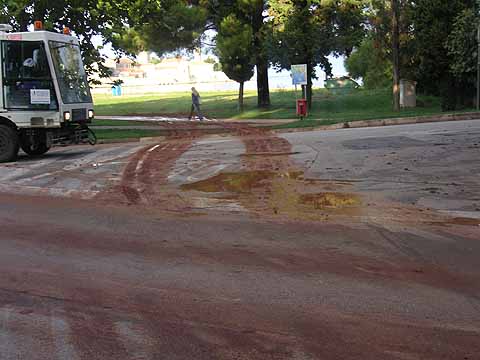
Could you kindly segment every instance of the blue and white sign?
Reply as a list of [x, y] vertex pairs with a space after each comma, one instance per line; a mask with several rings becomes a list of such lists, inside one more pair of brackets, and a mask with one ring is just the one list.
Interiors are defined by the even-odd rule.
[[305, 64], [297, 64], [291, 66], [291, 73], [292, 81], [293, 85], [306, 85], [307, 83], [307, 65]]

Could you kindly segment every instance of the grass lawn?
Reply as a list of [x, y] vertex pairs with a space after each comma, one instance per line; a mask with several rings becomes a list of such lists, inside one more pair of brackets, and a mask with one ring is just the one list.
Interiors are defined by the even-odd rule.
[[[275, 126], [280, 128], [303, 127], [331, 124], [348, 121], [429, 115], [441, 113], [440, 102], [438, 98], [429, 96], [417, 96], [418, 107], [397, 112], [392, 111], [392, 95], [389, 89], [370, 90], [358, 89], [349, 94], [335, 95], [325, 89], [314, 89], [313, 98], [313, 106], [307, 119], [283, 125]], [[242, 114], [237, 111], [237, 92], [208, 92], [202, 93], [202, 109], [206, 117], [230, 119], [292, 119], [296, 117], [295, 111], [296, 95], [294, 91], [279, 90], [270, 92], [272, 105], [269, 109], [256, 109], [256, 92], [250, 91], [245, 93], [245, 110]], [[187, 115], [190, 109], [191, 99], [189, 92], [181, 93], [134, 95], [127, 95], [120, 97], [113, 97], [109, 95], [95, 95], [96, 115]], [[96, 120], [94, 125], [138, 125], [139, 121], [133, 123], [114, 121]]]

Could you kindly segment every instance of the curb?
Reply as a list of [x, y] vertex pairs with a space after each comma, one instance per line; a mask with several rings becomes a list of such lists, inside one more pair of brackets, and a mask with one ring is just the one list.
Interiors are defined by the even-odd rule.
[[271, 130], [275, 133], [286, 133], [319, 130], [333, 130], [354, 128], [375, 127], [402, 125], [427, 123], [456, 121], [469, 120], [475, 120], [480, 119], [480, 112], [471, 112], [473, 113], [459, 114], [452, 114], [429, 116], [408, 117], [372, 120], [365, 120], [353, 121], [329, 125], [287, 129], [277, 129]]

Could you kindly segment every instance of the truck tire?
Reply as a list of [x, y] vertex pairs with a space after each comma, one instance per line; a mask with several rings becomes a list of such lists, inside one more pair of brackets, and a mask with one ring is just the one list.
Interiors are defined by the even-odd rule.
[[29, 141], [23, 141], [21, 145], [21, 149], [27, 154], [31, 156], [37, 156], [42, 155], [49, 151], [50, 147], [49, 147], [44, 143], [40, 143], [35, 145], [37, 146], [32, 146]]
[[0, 123], [0, 162], [6, 162], [15, 161], [17, 157], [19, 149], [19, 137], [17, 131], [11, 127]]

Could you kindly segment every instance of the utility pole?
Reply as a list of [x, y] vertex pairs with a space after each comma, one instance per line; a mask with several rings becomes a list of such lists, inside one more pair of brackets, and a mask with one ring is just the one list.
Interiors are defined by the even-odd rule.
[[400, 111], [400, 78], [399, 69], [399, 0], [391, 0], [392, 14], [392, 45], [393, 67], [393, 105], [394, 111]]

